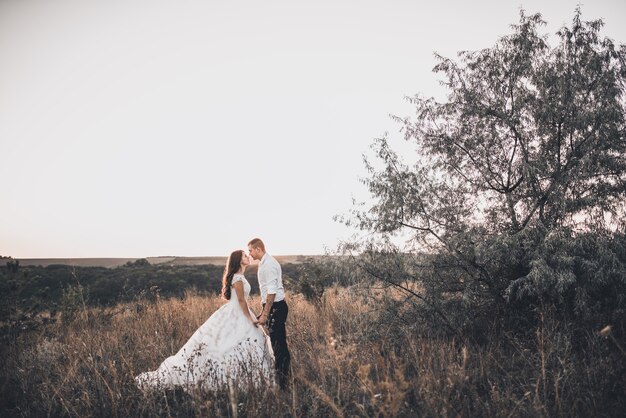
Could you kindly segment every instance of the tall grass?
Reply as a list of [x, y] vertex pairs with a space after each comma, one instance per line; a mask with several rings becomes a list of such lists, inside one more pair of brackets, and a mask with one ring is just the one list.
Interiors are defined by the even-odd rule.
[[2, 396], [0, 411], [1, 416], [96, 416], [117, 417], [140, 416], [430, 416], [620, 416], [624, 411], [623, 353], [610, 349], [611, 341], [593, 332], [587, 335], [589, 350], [582, 356], [572, 350], [571, 334], [563, 325], [546, 320], [531, 339], [518, 340], [513, 336], [500, 336], [485, 344], [470, 344], [458, 339], [419, 335], [410, 326], [382, 321], [376, 299], [363, 298], [351, 289], [330, 289], [319, 304], [314, 305], [295, 295], [289, 298], [288, 339], [292, 356], [291, 385], [285, 393], [276, 388], [233, 387], [214, 392], [173, 390], [144, 394], [135, 387], [133, 377], [143, 371], [155, 369], [163, 359], [177, 351], [191, 335], [222, 302], [218, 297], [204, 297], [190, 292], [182, 299], [143, 301], [119, 305], [113, 308], [85, 308], [71, 319], [53, 321], [36, 331], [14, 333], [5, 337], [1, 348], [4, 361], [0, 373]]

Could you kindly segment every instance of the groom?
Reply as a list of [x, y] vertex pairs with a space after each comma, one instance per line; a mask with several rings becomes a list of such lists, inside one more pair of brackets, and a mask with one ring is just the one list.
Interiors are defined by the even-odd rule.
[[258, 319], [260, 325], [268, 324], [270, 338], [275, 357], [275, 367], [279, 385], [282, 389], [286, 389], [288, 381], [290, 365], [290, 354], [287, 346], [285, 325], [288, 314], [288, 310], [282, 280], [282, 272], [280, 264], [266, 252], [264, 244], [260, 238], [254, 238], [248, 244], [249, 255], [255, 260], [260, 260], [257, 273], [263, 308], [262, 312]]

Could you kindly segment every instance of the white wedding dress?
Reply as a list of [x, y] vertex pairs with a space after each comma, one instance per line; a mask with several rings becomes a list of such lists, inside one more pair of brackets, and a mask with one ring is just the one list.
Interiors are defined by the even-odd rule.
[[[205, 389], [215, 389], [225, 384], [235, 384], [239, 386], [254, 385], [265, 386], [273, 382], [273, 364], [274, 358], [269, 337], [260, 326], [256, 327], [244, 314], [238, 301], [236, 293], [232, 288], [231, 298], [205, 321], [177, 353], [164, 361], [157, 370], [142, 373], [135, 378], [136, 384], [143, 390], [169, 388], [180, 386], [184, 388], [195, 386]], [[235, 274], [232, 283], [243, 282], [245, 298], [248, 299], [251, 287], [243, 275]]]

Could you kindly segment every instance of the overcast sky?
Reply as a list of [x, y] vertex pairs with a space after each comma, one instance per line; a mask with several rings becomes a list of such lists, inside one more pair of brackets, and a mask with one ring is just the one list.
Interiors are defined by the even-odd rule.
[[[16, 257], [120, 257], [225, 255], [259, 235], [273, 254], [320, 254], [351, 233], [331, 217], [349, 211], [352, 197], [365, 197], [359, 178], [365, 175], [361, 158], [374, 138], [387, 132], [400, 142], [399, 127], [388, 115], [407, 116], [412, 110], [403, 97], [416, 94], [441, 96], [433, 52], [452, 57], [459, 51], [489, 47], [519, 19], [519, 8], [542, 13], [550, 33], [571, 21], [577, 1], [516, 1], [502, 0], [451, 1], [231, 0], [173, 1], [0, 0], [0, 254]], [[604, 35], [626, 43], [626, 1], [595, 0], [582, 4], [583, 19], [605, 18]]]

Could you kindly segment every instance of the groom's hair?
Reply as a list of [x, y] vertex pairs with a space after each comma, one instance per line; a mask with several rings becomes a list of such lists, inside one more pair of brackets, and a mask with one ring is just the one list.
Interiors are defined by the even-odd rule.
[[248, 245], [253, 247], [254, 248], [258, 248], [265, 252], [265, 246], [263, 242], [260, 238], [253, 238], [248, 244]]

